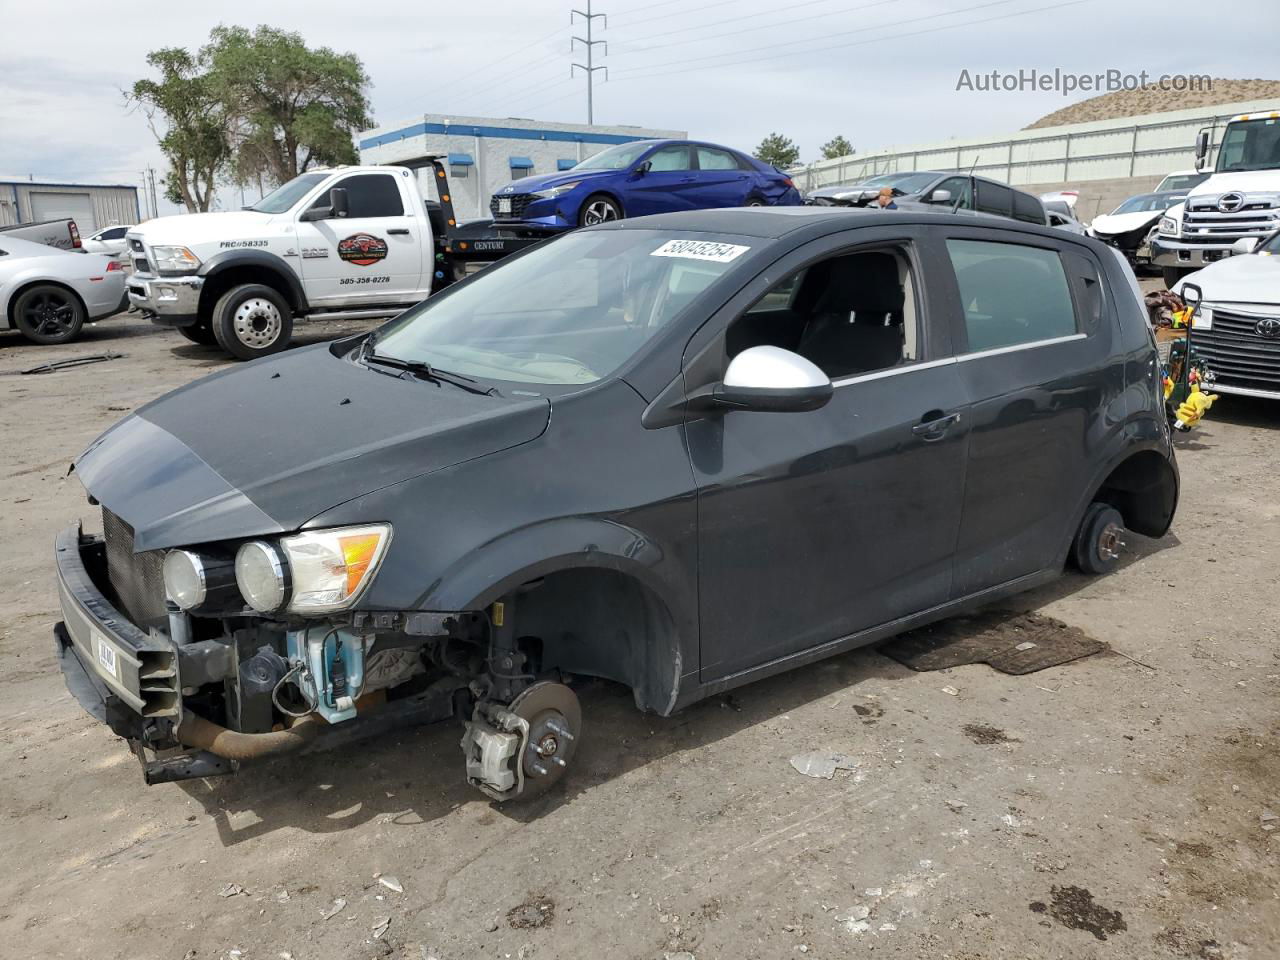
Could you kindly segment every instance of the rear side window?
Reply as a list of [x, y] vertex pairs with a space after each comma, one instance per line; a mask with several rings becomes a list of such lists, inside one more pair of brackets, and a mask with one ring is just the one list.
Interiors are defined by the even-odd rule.
[[[366, 174], [347, 177], [334, 185], [347, 189], [348, 194], [349, 218], [369, 218], [402, 216], [404, 212], [400, 191], [393, 176], [382, 174]], [[312, 209], [330, 206], [330, 192], [326, 190], [312, 205]]]
[[1046, 216], [1044, 208], [1040, 201], [1035, 196], [1017, 191], [1013, 191], [1013, 214], [1015, 219], [1044, 226], [1046, 222]]
[[1012, 199], [1012, 190], [1006, 187], [980, 179], [977, 183], [977, 194], [976, 207], [978, 211], [1009, 217], [1011, 213]]
[[1077, 334], [1078, 327], [1066, 272], [1059, 254], [1053, 250], [1010, 243], [949, 239], [946, 244], [955, 271], [964, 313], [969, 352], [974, 352], [1033, 343]]
[[697, 150], [698, 165], [701, 170], [738, 170], [738, 161], [730, 152], [699, 146]]
[[661, 149], [652, 154], [649, 159], [651, 172], [666, 172], [691, 170], [689, 146], [669, 146]]

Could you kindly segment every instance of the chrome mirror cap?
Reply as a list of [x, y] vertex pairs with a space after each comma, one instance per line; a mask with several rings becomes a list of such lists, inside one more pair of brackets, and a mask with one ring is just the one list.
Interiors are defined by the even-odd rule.
[[728, 367], [723, 382], [713, 391], [717, 404], [723, 407], [778, 412], [798, 412], [815, 409], [824, 405], [832, 396], [833, 386], [828, 376], [812, 362], [793, 352], [774, 346], [763, 345], [747, 349], [733, 358]]

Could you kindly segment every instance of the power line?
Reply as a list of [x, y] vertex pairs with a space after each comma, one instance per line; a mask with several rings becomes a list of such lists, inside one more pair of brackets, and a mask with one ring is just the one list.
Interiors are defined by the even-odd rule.
[[[479, 95], [499, 87], [510, 77], [535, 69], [544, 63], [548, 63], [559, 58], [561, 54], [555, 53], [518, 66], [515, 69], [493, 77], [487, 82], [467, 91], [468, 96], [474, 96]], [[505, 59], [509, 61], [511, 57], [516, 56], [521, 52], [543, 44], [570, 28], [563, 26], [538, 40], [519, 48]]]
[[[939, 14], [933, 14], [845, 31], [780, 43], [694, 58], [685, 58], [619, 71], [620, 79], [639, 79], [645, 76], [656, 76], [660, 73], [642, 73], [651, 69], [669, 75], [691, 72], [687, 69], [663, 71], [666, 66], [678, 66], [776, 50], [780, 47], [811, 43], [832, 37], [866, 33], [870, 30], [917, 22], [926, 22], [940, 17], [966, 13], [1014, 2], [1014, 0], [990, 0], [988, 2]], [[931, 29], [801, 50], [725, 62], [713, 66], [728, 66], [743, 62], [756, 62], [814, 53], [880, 42], [897, 37], [907, 37], [956, 27], [983, 23], [1091, 1], [1087, 0], [1071, 0], [1067, 2], [960, 24], [945, 25]]]
[[[680, 12], [681, 17], [687, 13], [697, 13], [732, 3], [740, 4], [742, 0], [717, 0], [719, 1], [694, 10]], [[632, 26], [674, 16], [674, 14], [664, 14], [659, 16], [646, 18], [627, 25]], [[670, 5], [678, 0], [669, 0], [665, 2], [653, 4], [646, 8], [637, 8], [642, 9], [655, 8]], [[625, 12], [616, 15], [615, 19], [628, 16], [630, 12]]]
[[[704, 28], [730, 24], [758, 17], [778, 14], [778, 10], [774, 9], [754, 14], [749, 14], [690, 26], [687, 30], [684, 28], [645, 35], [624, 41], [617, 41], [616, 46], [630, 46], [640, 42], [700, 30]], [[788, 15], [784, 20], [774, 23], [748, 27], [741, 31], [719, 34], [709, 37], [688, 39], [661, 44], [665, 47], [734, 35], [746, 32], [831, 16], [833, 12], [827, 11], [822, 13], [801, 18], [795, 18]], [[842, 13], [851, 13], [874, 7], [900, 1], [898, 0], [875, 0], [877, 1], [837, 12]], [[824, 3], [839, 2], [839, 0], [807, 0], [805, 2], [793, 4], [788, 8], [788, 12], [805, 7]]]
[[605, 70], [606, 81], [608, 76], [607, 67], [594, 65], [594, 50], [597, 45], [604, 45], [607, 56], [607, 41], [593, 39], [593, 28], [595, 19], [603, 19], [607, 30], [607, 15], [592, 12], [591, 0], [587, 0], [585, 12], [575, 9], [571, 10], [571, 24], [576, 16], [581, 16], [585, 22], [587, 34], [585, 38], [574, 35], [571, 39], [571, 49], [574, 43], [582, 43], [586, 49], [586, 65], [575, 62], [571, 64], [571, 76], [578, 68], [584, 71], [587, 84], [587, 125], [593, 124], [593, 95], [595, 72]]

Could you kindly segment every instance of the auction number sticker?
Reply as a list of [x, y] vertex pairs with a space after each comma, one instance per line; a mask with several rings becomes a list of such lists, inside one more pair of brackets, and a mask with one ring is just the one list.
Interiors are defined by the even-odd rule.
[[101, 634], [96, 631], [91, 632], [96, 657], [100, 665], [115, 678], [119, 680], [118, 664], [116, 650], [105, 639]]
[[726, 263], [731, 262], [749, 250], [750, 247], [719, 242], [691, 240], [671, 240], [652, 252], [651, 256], [672, 257]]

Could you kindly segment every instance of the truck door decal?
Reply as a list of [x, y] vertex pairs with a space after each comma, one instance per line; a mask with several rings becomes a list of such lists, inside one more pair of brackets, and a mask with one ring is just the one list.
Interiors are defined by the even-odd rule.
[[338, 243], [338, 255], [343, 261], [361, 266], [369, 266], [384, 259], [388, 253], [388, 245], [384, 239], [365, 233], [360, 233], [347, 237]]

